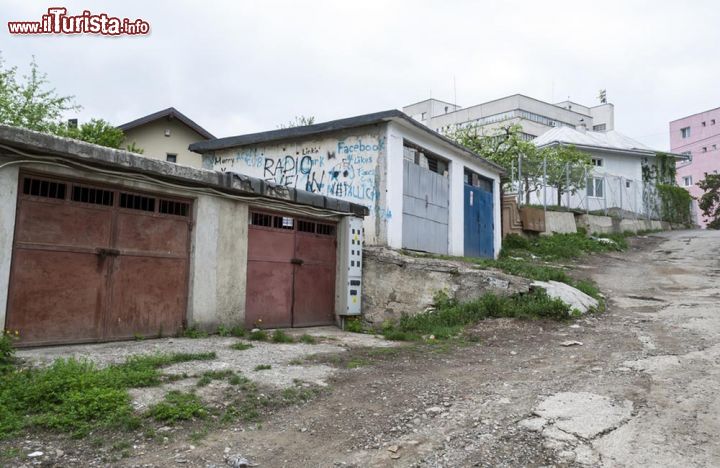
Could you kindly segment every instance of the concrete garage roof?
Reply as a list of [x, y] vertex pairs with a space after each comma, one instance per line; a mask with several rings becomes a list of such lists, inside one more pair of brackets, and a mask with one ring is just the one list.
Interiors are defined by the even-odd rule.
[[411, 128], [422, 131], [437, 139], [470, 157], [480, 160], [486, 166], [492, 170], [501, 174], [505, 174], [505, 170], [499, 165], [483, 158], [447, 137], [422, 124], [399, 110], [389, 110], [310, 125], [228, 137], [194, 143], [189, 146], [190, 151], [196, 152], [201, 154], [224, 149], [266, 143], [293, 140], [306, 137], [315, 136], [337, 131], [393, 121], [407, 128]]
[[263, 180], [247, 176], [194, 168], [145, 157], [129, 152], [15, 127], [0, 125], [0, 155], [30, 161], [34, 158], [40, 161], [55, 160], [66, 163], [114, 171], [141, 175], [154, 179], [192, 188], [207, 188], [216, 190], [224, 193], [304, 205], [325, 210], [362, 216], [367, 216], [369, 212], [368, 208], [362, 205], [269, 183]]

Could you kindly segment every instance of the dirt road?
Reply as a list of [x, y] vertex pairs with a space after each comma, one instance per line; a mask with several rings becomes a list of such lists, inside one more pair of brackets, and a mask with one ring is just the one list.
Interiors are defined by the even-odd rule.
[[[332, 380], [328, 391], [304, 406], [286, 408], [256, 426], [243, 425], [212, 433], [197, 442], [175, 441], [120, 461], [129, 466], [226, 466], [225, 457], [241, 454], [260, 466], [466, 466], [720, 466], [720, 366], [720, 232], [678, 231], [634, 240], [630, 251], [593, 257], [589, 265], [578, 264], [581, 274], [594, 278], [611, 298], [607, 313], [570, 323], [488, 320], [476, 326], [471, 335], [479, 340], [449, 347], [413, 346], [376, 351], [356, 368], [344, 370]], [[583, 344], [561, 346], [569, 340]]]

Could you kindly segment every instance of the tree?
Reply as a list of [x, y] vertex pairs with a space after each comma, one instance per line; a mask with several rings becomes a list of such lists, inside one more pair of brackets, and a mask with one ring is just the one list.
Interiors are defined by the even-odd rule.
[[564, 194], [569, 193], [573, 195], [578, 191], [584, 189], [587, 183], [587, 175], [592, 167], [592, 162], [589, 154], [579, 150], [574, 145], [558, 145], [540, 150], [540, 158], [546, 160], [546, 184], [555, 188], [557, 192], [557, 205], [560, 206]]
[[460, 127], [450, 132], [447, 136], [479, 155], [503, 167], [508, 174], [517, 176], [520, 171], [523, 183], [523, 191], [527, 205], [529, 204], [531, 193], [539, 189], [542, 178], [542, 159], [539, 152], [533, 143], [522, 138], [522, 127], [516, 124], [500, 128], [489, 134], [484, 134], [482, 129], [477, 126]]
[[[30, 64], [30, 73], [18, 79], [17, 67], [5, 67], [4, 61], [0, 58], [0, 124], [14, 126], [76, 139], [113, 148], [120, 148], [124, 138], [124, 133], [106, 121], [99, 119], [92, 119], [76, 128], [63, 121], [63, 115], [69, 111], [79, 111], [82, 107], [74, 103], [74, 96], [61, 96], [50, 85], [46, 74], [41, 72], [33, 58]], [[142, 153], [142, 149], [136, 147], [134, 143], [127, 147], [128, 151]]]
[[[71, 126], [68, 124], [59, 125], [50, 129], [54, 134], [112, 148], [120, 149], [124, 139], [124, 135], [123, 131], [113, 126], [107, 121], [100, 119], [92, 119], [88, 122], [84, 123], [79, 126]], [[134, 144], [128, 147], [128, 151], [131, 148], [137, 150]]]
[[40, 72], [33, 57], [30, 66], [30, 71], [28, 75], [22, 76], [23, 80], [18, 80], [16, 67], [6, 68], [4, 62], [0, 58], [0, 123], [13, 126], [44, 132], [48, 132], [60, 122], [63, 114], [68, 111], [81, 109], [74, 102], [74, 96], [59, 96], [54, 89], [48, 87], [49, 83], [46, 74]]
[[291, 128], [311, 125], [315, 123], [315, 116], [308, 116], [300, 115], [293, 118], [295, 119], [290, 121], [286, 124], [282, 124], [278, 125], [278, 128], [281, 129]]
[[697, 183], [697, 184], [705, 193], [699, 198], [698, 205], [701, 210], [706, 221], [708, 222], [707, 227], [711, 229], [720, 229], [720, 174], [711, 174], [705, 173], [705, 179]]

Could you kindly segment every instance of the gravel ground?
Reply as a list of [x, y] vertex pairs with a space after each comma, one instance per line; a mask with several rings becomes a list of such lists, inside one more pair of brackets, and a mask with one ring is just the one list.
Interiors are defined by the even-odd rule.
[[[344, 347], [330, 340], [322, 345], [337, 346], [336, 358], [313, 360], [311, 364], [335, 369], [324, 381], [328, 388], [311, 402], [268, 414], [261, 424], [240, 424], [214, 429], [201, 439], [192, 440], [185, 431], [150, 443], [136, 435], [124, 456], [113, 463], [124, 466], [227, 466], [228, 457], [244, 457], [260, 466], [446, 467], [587, 466], [627, 467], [644, 466], [720, 466], [720, 446], [717, 442], [720, 380], [720, 310], [717, 305], [720, 298], [720, 232], [679, 231], [633, 240], [629, 252], [597, 255], [573, 266], [579, 275], [595, 278], [611, 299], [606, 313], [566, 323], [501, 319], [483, 321], [468, 332], [475, 339], [451, 345], [407, 345], [394, 348]], [[58, 439], [50, 442], [37, 438], [19, 443], [25, 461], [28, 451], [46, 448], [45, 463], [70, 466], [107, 465], [87, 443]], [[560, 345], [568, 340], [583, 343], [570, 346]], [[358, 368], [348, 368], [348, 362], [362, 363]], [[52, 455], [56, 447], [63, 451], [62, 456]]]

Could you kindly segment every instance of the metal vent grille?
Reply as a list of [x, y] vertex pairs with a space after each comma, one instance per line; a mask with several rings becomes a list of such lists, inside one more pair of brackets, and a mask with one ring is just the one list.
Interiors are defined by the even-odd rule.
[[26, 177], [23, 182], [23, 194], [33, 196], [43, 197], [64, 200], [66, 195], [67, 184], [58, 182], [47, 181], [43, 180]]
[[76, 185], [74, 184], [71, 197], [72, 201], [107, 206], [113, 206], [114, 198], [114, 193], [111, 191], [100, 189]]
[[189, 203], [182, 202], [170, 200], [159, 199], [159, 213], [168, 214], [185, 217], [188, 216], [189, 210]]
[[155, 210], [156, 198], [126, 193], [120, 193], [120, 207], [130, 209], [152, 212], [156, 211]]

